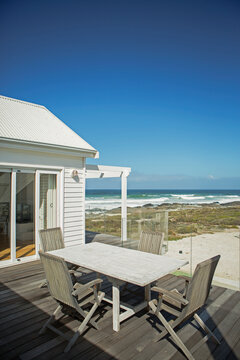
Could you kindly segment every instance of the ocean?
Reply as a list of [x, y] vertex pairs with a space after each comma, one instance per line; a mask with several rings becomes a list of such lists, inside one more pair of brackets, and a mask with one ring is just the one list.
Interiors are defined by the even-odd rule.
[[[222, 204], [235, 201], [240, 201], [240, 190], [133, 190], [129, 189], [128, 192], [127, 205], [130, 207], [142, 206], [148, 204], [158, 205], [164, 203], [197, 204], [218, 202]], [[104, 210], [110, 210], [121, 206], [121, 190], [94, 190], [86, 189], [86, 210], [91, 210], [95, 209]]]

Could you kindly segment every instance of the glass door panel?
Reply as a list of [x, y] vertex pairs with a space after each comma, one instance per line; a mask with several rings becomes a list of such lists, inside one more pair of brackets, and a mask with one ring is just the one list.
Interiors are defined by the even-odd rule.
[[40, 188], [39, 211], [39, 230], [57, 227], [57, 222], [58, 224], [57, 217], [57, 174], [46, 174], [40, 173]]
[[35, 174], [31, 173], [17, 173], [16, 176], [16, 258], [31, 256], [35, 254]]
[[0, 172], [0, 261], [9, 260], [11, 257], [10, 234], [10, 228], [11, 216], [10, 212], [11, 204], [11, 172]]

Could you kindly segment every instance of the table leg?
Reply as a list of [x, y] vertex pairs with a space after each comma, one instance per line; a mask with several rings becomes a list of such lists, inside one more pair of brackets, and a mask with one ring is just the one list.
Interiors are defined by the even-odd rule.
[[116, 280], [112, 280], [112, 291], [113, 309], [113, 330], [117, 332], [120, 330], [120, 320], [119, 318], [120, 314], [120, 296], [119, 285], [117, 281]]
[[146, 286], [145, 287], [145, 301], [147, 301], [147, 310], [149, 310], [149, 302], [151, 299], [151, 286], [150, 284]]
[[[101, 274], [97, 272], [96, 273], [96, 279], [101, 279]], [[97, 284], [97, 292], [99, 292], [101, 284]]]

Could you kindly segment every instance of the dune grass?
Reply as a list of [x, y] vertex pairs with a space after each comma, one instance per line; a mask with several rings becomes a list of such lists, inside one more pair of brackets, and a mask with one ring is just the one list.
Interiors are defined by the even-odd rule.
[[[180, 206], [173, 205], [172, 208], [169, 204], [166, 209], [164, 206], [152, 207], [153, 206], [146, 207], [128, 208], [128, 237], [134, 239], [138, 238], [141, 230], [146, 230], [161, 231], [166, 226], [161, 219], [161, 215], [164, 211], [168, 211], [168, 240], [177, 240], [191, 235], [193, 236], [205, 233], [213, 233], [229, 229], [239, 228], [240, 224], [240, 205], [228, 206], [219, 205], [199, 206], [182, 205]], [[121, 236], [121, 213], [120, 209], [115, 209], [104, 213], [86, 216], [86, 230], [102, 233], [105, 233], [117, 236]]]

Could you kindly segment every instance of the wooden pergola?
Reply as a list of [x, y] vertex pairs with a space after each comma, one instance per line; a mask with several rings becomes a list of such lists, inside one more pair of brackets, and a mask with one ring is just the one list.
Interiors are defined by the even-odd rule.
[[86, 179], [101, 178], [121, 178], [121, 237], [122, 241], [126, 241], [127, 239], [127, 178], [131, 172], [131, 168], [123, 167], [112, 166], [94, 165], [86, 165]]

